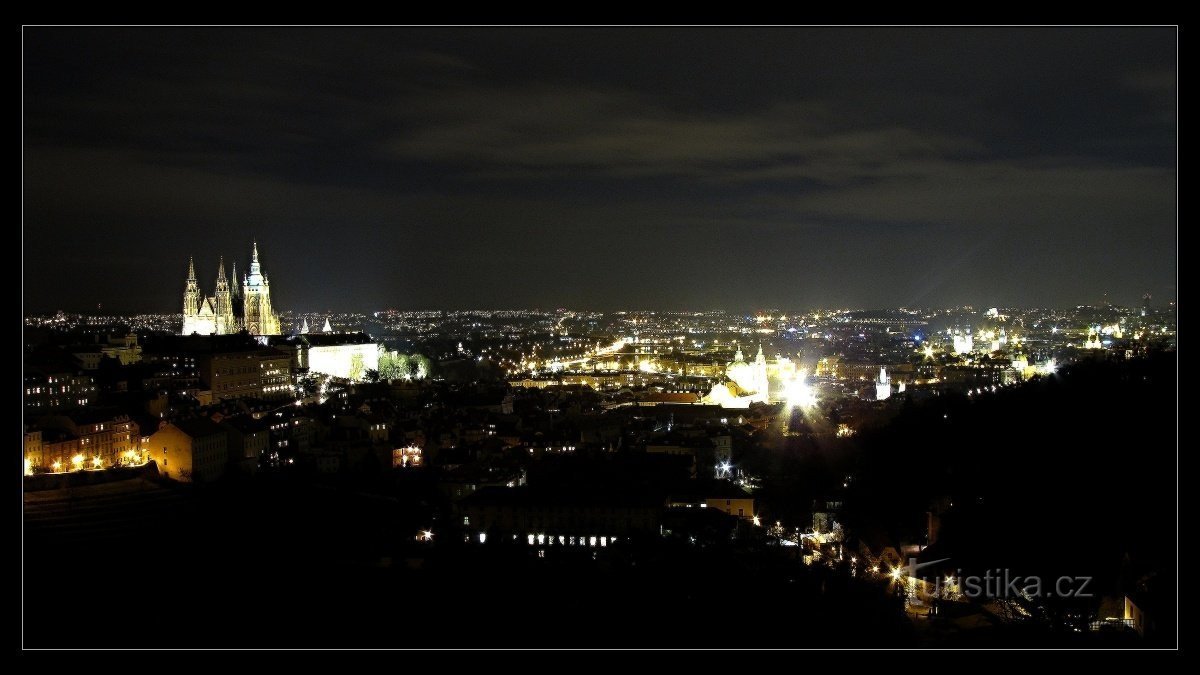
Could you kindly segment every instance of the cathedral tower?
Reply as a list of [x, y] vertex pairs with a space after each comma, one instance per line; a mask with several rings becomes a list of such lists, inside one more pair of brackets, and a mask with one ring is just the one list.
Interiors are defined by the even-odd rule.
[[269, 281], [267, 277], [262, 271], [256, 242], [254, 241], [249, 271], [243, 282], [244, 326], [251, 335], [279, 335], [279, 320], [273, 311], [271, 303]]
[[186, 323], [188, 316], [195, 316], [198, 311], [200, 300], [200, 293], [195, 274], [194, 263], [193, 258], [189, 257], [188, 276], [186, 282], [183, 303], [183, 313]]
[[188, 277], [185, 284], [182, 335], [194, 333], [205, 335], [216, 332], [213, 309], [210, 300], [200, 293], [196, 277], [193, 258], [189, 258]]
[[230, 286], [226, 276], [222, 256], [219, 260], [219, 265], [216, 282], [216, 288], [213, 302], [216, 330], [216, 334], [229, 334], [237, 332], [237, 320], [233, 311]]
[[235, 259], [232, 264], [232, 271], [230, 279], [230, 295], [232, 311], [240, 331], [242, 319], [244, 315], [244, 307], [242, 290], [237, 271], [237, 264]]

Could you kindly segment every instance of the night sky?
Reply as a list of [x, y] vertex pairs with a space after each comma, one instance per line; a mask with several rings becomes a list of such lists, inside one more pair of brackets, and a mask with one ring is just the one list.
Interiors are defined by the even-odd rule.
[[1176, 28], [1061, 29], [600, 28], [142, 29], [24, 28], [24, 297], [26, 310], [180, 311], [188, 255], [194, 255], [204, 291], [211, 293], [219, 254], [243, 269], [256, 236], [278, 310], [454, 308], [703, 309], [924, 306], [1063, 306], [1111, 301], [1135, 305], [1146, 291], [1163, 303], [1176, 295]]

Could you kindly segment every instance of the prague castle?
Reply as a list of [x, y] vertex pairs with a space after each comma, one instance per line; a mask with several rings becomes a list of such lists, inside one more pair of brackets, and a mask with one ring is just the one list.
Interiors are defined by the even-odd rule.
[[253, 335], [279, 335], [279, 322], [271, 304], [269, 280], [261, 269], [256, 241], [253, 245], [249, 271], [238, 285], [236, 262], [232, 269], [232, 284], [226, 276], [222, 257], [218, 268], [215, 294], [210, 297], [200, 293], [193, 261], [189, 259], [188, 276], [184, 293], [182, 334], [231, 334], [245, 330]]

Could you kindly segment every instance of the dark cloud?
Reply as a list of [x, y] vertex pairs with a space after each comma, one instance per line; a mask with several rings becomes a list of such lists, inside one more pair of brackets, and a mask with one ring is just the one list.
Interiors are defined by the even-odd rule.
[[462, 306], [715, 307], [936, 304], [1066, 304], [1174, 293], [1176, 205], [1175, 29], [32, 29], [24, 34], [25, 301], [28, 309], [106, 307], [174, 311], [187, 255], [214, 269], [217, 255], [244, 257], [251, 236], [259, 238], [281, 307], [297, 309]]

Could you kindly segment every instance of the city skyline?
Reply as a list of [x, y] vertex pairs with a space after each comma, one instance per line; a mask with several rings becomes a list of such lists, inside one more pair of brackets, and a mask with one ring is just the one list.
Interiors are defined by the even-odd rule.
[[188, 256], [195, 256], [202, 285], [209, 285], [218, 256], [239, 253], [257, 238], [267, 253], [280, 310], [333, 309], [524, 307], [706, 309], [838, 307], [1071, 306], [1104, 302], [1135, 307], [1145, 292], [1164, 305], [1176, 295], [1176, 37], [1174, 28], [946, 28], [102, 29], [32, 28], [24, 38], [24, 303], [27, 310], [175, 312]]
[[1178, 89], [1180, 26], [21, 26], [22, 254], [21, 647], [33, 649], [1171, 649], [1179, 647]]

